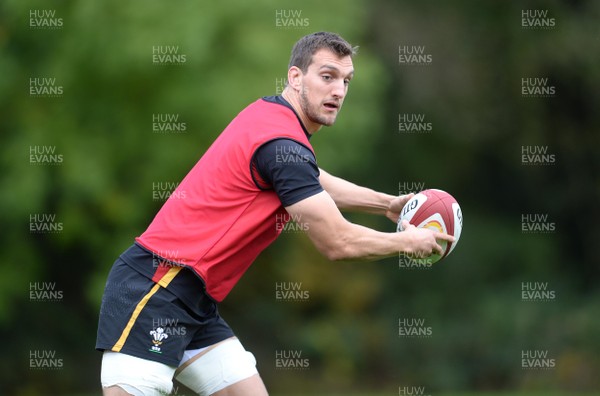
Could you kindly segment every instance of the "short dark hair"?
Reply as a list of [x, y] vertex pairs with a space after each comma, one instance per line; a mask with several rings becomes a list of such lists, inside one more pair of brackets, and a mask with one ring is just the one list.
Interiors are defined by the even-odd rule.
[[326, 32], [317, 32], [305, 36], [299, 39], [293, 47], [289, 64], [288, 69], [294, 66], [298, 67], [304, 74], [312, 61], [312, 56], [319, 50], [325, 48], [330, 50], [340, 57], [347, 56], [352, 56], [357, 53], [358, 47], [353, 47], [344, 39], [336, 33]]

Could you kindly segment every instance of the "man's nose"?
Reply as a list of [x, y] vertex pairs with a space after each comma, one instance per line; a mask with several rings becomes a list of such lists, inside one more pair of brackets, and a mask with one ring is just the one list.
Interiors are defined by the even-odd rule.
[[345, 84], [343, 79], [337, 80], [333, 88], [332, 95], [333, 96], [339, 99], [343, 99], [345, 96], [347, 92], [347, 85]]

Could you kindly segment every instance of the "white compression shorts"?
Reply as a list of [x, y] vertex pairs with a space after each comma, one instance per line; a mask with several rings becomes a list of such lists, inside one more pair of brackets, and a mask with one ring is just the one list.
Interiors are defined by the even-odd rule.
[[201, 396], [208, 396], [233, 384], [257, 374], [256, 361], [252, 353], [246, 351], [240, 342], [237, 338], [230, 338], [218, 344], [213, 348], [209, 350], [197, 359], [192, 358], [186, 361], [177, 371], [175, 378], [184, 385], [197, 393]]
[[[257, 374], [256, 361], [252, 353], [246, 351], [237, 338], [230, 338], [219, 343], [215, 346], [192, 351], [186, 351], [179, 369], [157, 362], [142, 359], [126, 354], [107, 351], [103, 353], [101, 380], [103, 387], [118, 386], [133, 396], [157, 396], [171, 393], [173, 386], [173, 375], [181, 383], [202, 396], [208, 396], [233, 384]], [[209, 350], [197, 358], [190, 356], [202, 353], [205, 349]]]
[[101, 382], [103, 388], [114, 386], [118, 386], [130, 394], [136, 396], [159, 396], [171, 393], [173, 385], [172, 380], [176, 368], [157, 362], [143, 359], [117, 352], [105, 351], [103, 354], [101, 376]]

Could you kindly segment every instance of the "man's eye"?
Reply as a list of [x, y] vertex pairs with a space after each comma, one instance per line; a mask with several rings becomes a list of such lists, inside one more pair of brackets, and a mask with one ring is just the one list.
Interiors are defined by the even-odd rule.
[[345, 85], [349, 85], [351, 80], [347, 79], [345, 79], [344, 82]]
[[329, 75], [322, 75], [322, 78], [326, 81], [327, 81], [331, 80], [331, 76]]

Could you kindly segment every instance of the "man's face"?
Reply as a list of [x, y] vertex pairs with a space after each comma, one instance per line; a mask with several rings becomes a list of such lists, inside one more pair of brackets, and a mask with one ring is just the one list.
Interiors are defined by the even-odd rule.
[[300, 95], [300, 103], [302, 110], [306, 116], [312, 123], [329, 126], [333, 125], [340, 110], [344, 99], [347, 92], [349, 83], [353, 76], [353, 64], [350, 56], [339, 57], [334, 53], [327, 49], [320, 49], [312, 56], [312, 61], [302, 79]]

